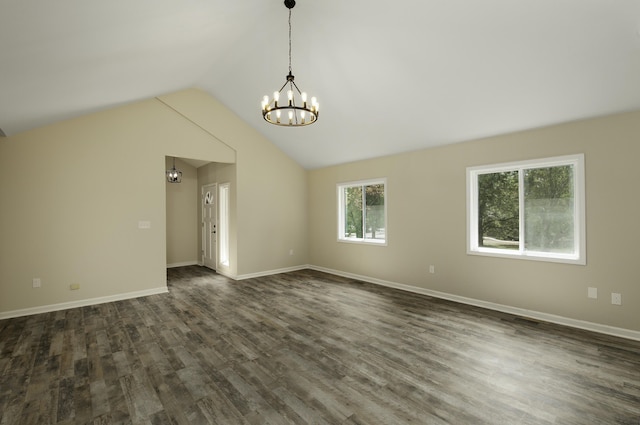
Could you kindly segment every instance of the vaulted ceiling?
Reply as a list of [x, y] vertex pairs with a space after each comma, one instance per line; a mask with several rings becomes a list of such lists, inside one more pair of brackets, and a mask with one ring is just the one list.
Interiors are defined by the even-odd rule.
[[288, 69], [288, 11], [281, 0], [109, 0], [0, 0], [0, 131], [10, 135], [56, 121], [190, 87], [198, 87], [210, 93], [307, 169], [636, 109], [640, 109], [640, 0], [408, 0], [401, 2], [373, 0], [299, 0], [292, 11], [293, 71], [300, 88], [318, 97], [322, 113], [316, 125], [300, 128], [281, 128], [265, 123], [260, 113], [260, 98], [281, 87]]

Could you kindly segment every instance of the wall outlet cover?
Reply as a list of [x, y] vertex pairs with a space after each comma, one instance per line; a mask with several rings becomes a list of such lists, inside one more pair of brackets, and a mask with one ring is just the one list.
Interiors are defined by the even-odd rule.
[[611, 303], [614, 305], [622, 305], [621, 296], [621, 294], [619, 293], [611, 293]]

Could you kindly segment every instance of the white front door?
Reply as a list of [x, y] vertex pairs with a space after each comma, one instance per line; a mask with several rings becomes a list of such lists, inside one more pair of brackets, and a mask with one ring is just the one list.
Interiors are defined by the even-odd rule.
[[217, 241], [217, 204], [216, 200], [217, 188], [216, 184], [202, 186], [202, 205], [203, 209], [202, 216], [202, 253], [204, 266], [215, 270], [217, 263], [216, 251]]

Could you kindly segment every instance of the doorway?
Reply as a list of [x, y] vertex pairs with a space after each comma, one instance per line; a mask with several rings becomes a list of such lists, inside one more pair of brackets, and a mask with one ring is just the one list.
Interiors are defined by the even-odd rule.
[[217, 262], [217, 184], [203, 185], [201, 192], [202, 196], [202, 262], [205, 267], [216, 270]]

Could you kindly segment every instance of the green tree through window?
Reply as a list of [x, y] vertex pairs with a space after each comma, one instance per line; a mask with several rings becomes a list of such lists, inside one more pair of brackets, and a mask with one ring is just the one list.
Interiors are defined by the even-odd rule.
[[562, 166], [533, 169], [529, 169], [524, 172], [525, 228], [525, 249], [546, 252], [572, 252], [574, 247], [574, 233], [573, 218], [574, 214], [573, 175], [573, 166]]
[[505, 249], [519, 249], [519, 210], [518, 171], [495, 173], [478, 175], [478, 246], [484, 247], [486, 246]]
[[356, 241], [385, 242], [386, 238], [385, 193], [385, 182], [373, 181], [362, 184], [348, 184], [339, 185], [339, 208], [340, 226], [339, 239]]
[[585, 264], [584, 181], [584, 159], [583, 154], [516, 163], [473, 167], [467, 169], [469, 189], [469, 252], [491, 255], [513, 255]]
[[358, 186], [356, 187], [349, 187], [345, 189], [346, 199], [346, 214], [345, 233], [345, 237], [351, 237], [355, 234], [356, 238], [363, 238], [363, 217], [362, 208], [363, 204], [362, 199], [362, 187]]

